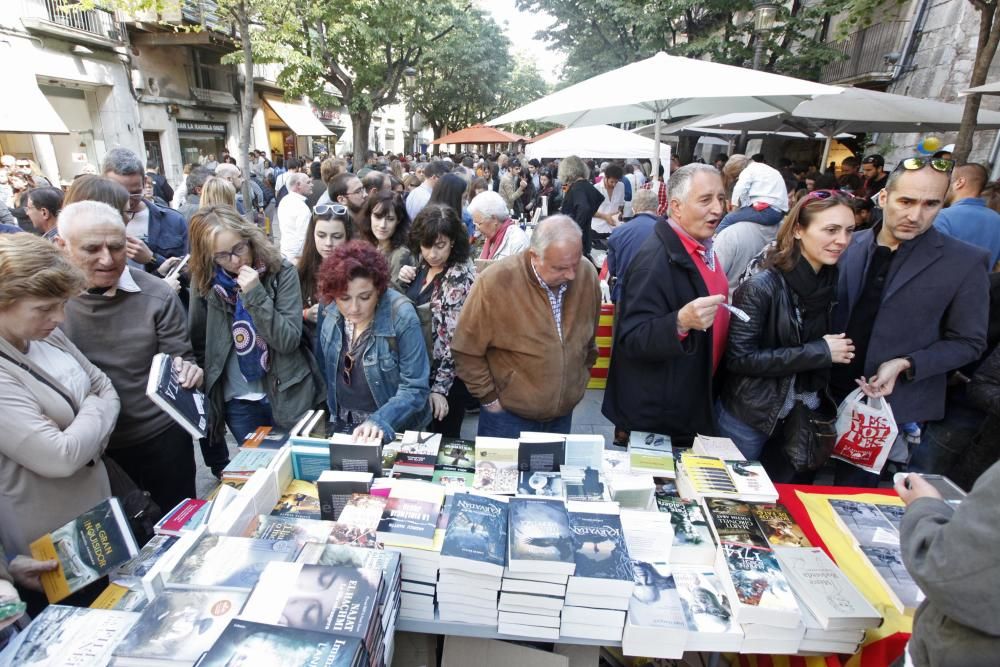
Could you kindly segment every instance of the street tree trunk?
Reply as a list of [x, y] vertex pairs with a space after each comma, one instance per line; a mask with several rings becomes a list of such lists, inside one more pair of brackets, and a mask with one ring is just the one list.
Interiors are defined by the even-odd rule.
[[368, 111], [351, 111], [351, 116], [353, 127], [353, 141], [354, 165], [364, 164], [365, 160], [365, 154], [369, 148], [369, 136], [372, 117], [372, 112]]
[[241, 109], [241, 131], [239, 143], [240, 159], [240, 167], [243, 176], [242, 193], [247, 219], [251, 221], [255, 220], [255, 214], [250, 184], [250, 162], [249, 155], [251, 139], [254, 94], [253, 71], [253, 54], [250, 37], [249, 9], [247, 5], [250, 0], [240, 0], [237, 10], [238, 14], [237, 18], [243, 49], [245, 73]]
[[[970, 0], [980, 14], [980, 23], [975, 62], [969, 87], [975, 87], [985, 84], [989, 69], [1000, 42], [1000, 21], [996, 20], [1000, 2], [996, 0], [986, 2], [982, 0]], [[972, 149], [972, 143], [981, 102], [981, 94], [969, 95], [966, 101], [960, 129], [955, 145], [953, 157], [959, 164], [966, 161]]]

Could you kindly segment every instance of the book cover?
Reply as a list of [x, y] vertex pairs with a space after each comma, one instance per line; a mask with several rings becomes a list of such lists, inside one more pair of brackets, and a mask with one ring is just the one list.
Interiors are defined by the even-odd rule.
[[705, 498], [705, 505], [717, 535], [720, 543], [728, 542], [738, 544], [768, 548], [768, 543], [750, 508], [749, 504], [741, 501], [719, 498]]
[[673, 547], [686, 546], [715, 545], [707, 520], [698, 501], [680, 499], [668, 496], [656, 496], [656, 502], [658, 510], [669, 515], [674, 534]]
[[226, 626], [241, 610], [248, 597], [247, 592], [225, 592], [213, 590], [188, 590], [166, 589], [152, 599], [140, 615], [132, 629], [114, 651], [115, 658], [170, 660], [192, 664], [205, 652], [209, 650]]
[[406, 431], [401, 441], [396, 461], [396, 465], [402, 464], [420, 467], [427, 467], [432, 470], [437, 461], [442, 438], [441, 434], [419, 432], [415, 431]]
[[274, 516], [282, 516], [309, 519], [321, 519], [321, 511], [318, 491], [315, 483], [295, 479], [287, 486], [271, 513]]
[[377, 530], [388, 501], [387, 497], [359, 494], [355, 494], [350, 499], [341, 514], [338, 521], [334, 522], [329, 539], [329, 543], [367, 547], [375, 547], [377, 543]]
[[230, 622], [219, 638], [198, 665], [202, 667], [230, 667], [236, 665], [266, 665], [270, 667], [354, 667], [362, 661], [364, 654], [364, 647], [361, 641], [355, 638], [333, 637], [326, 633], [268, 625], [237, 619]]
[[738, 628], [728, 596], [724, 593], [717, 575], [714, 571], [706, 568], [674, 568], [672, 574], [689, 629], [693, 633], [730, 633]]
[[811, 545], [801, 529], [784, 506], [777, 503], [762, 503], [760, 504], [751, 504], [750, 508], [770, 547], [786, 546], [791, 547], [810, 547]]
[[663, 477], [674, 477], [676, 473], [675, 464], [671, 440], [669, 436], [646, 432], [632, 431], [627, 448], [628, 453], [630, 469], [639, 470]]
[[687, 630], [687, 623], [684, 611], [674, 578], [667, 563], [650, 563], [636, 560], [631, 563], [635, 584], [629, 604], [628, 614], [630, 621], [633, 625], [662, 628], [676, 631]]
[[601, 474], [599, 470], [592, 468], [581, 469], [562, 466], [560, 474], [566, 501], [603, 502], [606, 498], [606, 490], [605, 485], [601, 479]]
[[560, 472], [523, 471], [519, 473], [517, 495], [559, 498], [563, 498], [563, 486]]
[[381, 476], [382, 472], [382, 454], [380, 445], [367, 442], [358, 442], [354, 440], [352, 435], [340, 434], [335, 434], [330, 437], [328, 448], [329, 452], [329, 469], [336, 471], [370, 473]]
[[484, 492], [505, 495], [512, 495], [516, 493], [518, 476], [518, 440], [503, 438], [477, 437], [475, 448], [476, 461], [475, 465], [474, 488]]
[[881, 621], [881, 616], [861, 594], [821, 548], [798, 548], [776, 548], [775, 553], [783, 571], [802, 603], [825, 630], [838, 622], [849, 621], [868, 622], [862, 627], [877, 627]]
[[137, 621], [139, 614], [134, 612], [115, 611], [58, 605], [49, 605], [34, 618], [28, 627], [13, 637], [0, 658], [0, 664], [16, 667], [53, 667], [57, 665], [104, 665], [110, 660], [113, 649]]
[[749, 500], [765, 500], [773, 501], [777, 499], [778, 493], [763, 466], [759, 461], [751, 461], [739, 460], [724, 462], [739, 495]]
[[168, 535], [156, 535], [140, 549], [137, 555], [112, 571], [110, 576], [112, 580], [127, 579], [140, 579], [145, 576], [161, 557], [178, 541], [179, 537]]
[[146, 606], [148, 599], [142, 587], [138, 586], [134, 589], [115, 583], [110, 583], [88, 607], [92, 609], [101, 609], [134, 612], [139, 612]]
[[473, 489], [475, 469], [475, 445], [474, 441], [451, 438], [443, 438], [441, 444], [435, 466], [432, 481], [443, 486], [460, 489]]
[[51, 533], [42, 536], [29, 545], [30, 555], [37, 560], [57, 560], [59, 564], [57, 570], [41, 573], [41, 582], [49, 602], [58, 602], [112, 571], [138, 554], [139, 550], [118, 499], [112, 496]]
[[565, 436], [539, 433], [535, 434], [522, 433], [518, 447], [518, 472], [549, 472], [558, 471], [565, 461]]
[[260, 426], [253, 432], [247, 434], [240, 448], [249, 449], [260, 449], [275, 450], [279, 449], [289, 440], [290, 432], [271, 426]]
[[379, 570], [388, 587], [395, 587], [400, 577], [401, 558], [399, 553], [394, 551], [359, 547], [347, 545], [326, 544], [319, 548], [318, 556], [314, 564], [328, 566], [343, 566], [361, 569], [372, 569]]
[[725, 495], [734, 496], [739, 492], [730, 475], [728, 469], [722, 460], [711, 457], [697, 456], [686, 452], [681, 455], [681, 462], [686, 477], [690, 482], [693, 490], [699, 495]]
[[391, 544], [399, 546], [420, 546], [429, 547], [433, 545], [435, 528], [444, 498], [443, 487], [423, 482], [397, 483], [390, 492], [377, 532], [379, 540], [385, 544]]
[[165, 577], [168, 586], [205, 587], [251, 589], [256, 583], [265, 566], [272, 561], [289, 561], [294, 558], [296, 551], [294, 544], [288, 541], [248, 538], [203, 534]]
[[672, 453], [672, 442], [670, 436], [646, 432], [632, 431], [630, 437], [628, 446], [630, 450], [635, 449], [641, 449], [666, 453]]
[[297, 553], [306, 543], [320, 543], [325, 544], [328, 540], [333, 528], [333, 522], [290, 516], [259, 515], [249, 527], [246, 536], [254, 539], [272, 541], [286, 541], [291, 543], [290, 550]]
[[877, 505], [848, 500], [829, 499], [828, 501], [838, 519], [860, 546], [899, 546], [899, 536], [893, 525], [883, 514]]
[[156, 524], [154, 530], [157, 534], [179, 536], [183, 531], [196, 529], [206, 520], [209, 509], [210, 501], [199, 499], [185, 499], [175, 507]]
[[158, 353], [153, 357], [146, 389], [147, 396], [159, 407], [184, 428], [195, 438], [205, 437], [207, 433], [207, 421], [204, 403], [205, 397], [201, 391], [185, 389], [181, 386], [178, 372], [174, 370], [172, 357], [165, 353]]
[[697, 455], [717, 458], [727, 461], [739, 461], [746, 459], [732, 440], [724, 437], [718, 437], [706, 436], [698, 434], [693, 441], [692, 453]]
[[508, 512], [507, 503], [488, 497], [469, 494], [455, 494], [451, 502], [450, 515], [441, 550], [442, 563], [460, 570], [465, 562], [471, 562], [477, 570], [501, 576], [506, 558]]
[[900, 548], [896, 546], [872, 545], [861, 545], [860, 549], [869, 562], [891, 593], [895, 604], [900, 611], [911, 610], [918, 607], [924, 596], [904, 565]]
[[570, 528], [568, 513], [562, 501], [538, 498], [512, 498], [509, 503], [508, 549], [510, 570], [522, 570], [556, 571], [572, 574], [575, 570], [573, 533]]
[[790, 587], [772, 550], [745, 544], [738, 544], [723, 542], [721, 546], [724, 559], [739, 603], [745, 606], [798, 616], [800, 612]]
[[565, 465], [582, 468], [594, 468], [599, 470], [602, 468], [603, 454], [605, 446], [605, 438], [599, 434], [567, 434], [565, 445]]
[[609, 580], [616, 582], [629, 582], [629, 589], [634, 579], [631, 559], [625, 542], [621, 521], [617, 515], [582, 512], [569, 512], [569, 525], [573, 536], [575, 571], [573, 577]]
[[327, 521], [336, 521], [353, 494], [367, 494], [370, 490], [373, 479], [372, 473], [366, 471], [360, 472], [352, 472], [340, 470], [332, 470], [323, 472], [317, 480], [316, 485], [320, 500], [321, 518]]

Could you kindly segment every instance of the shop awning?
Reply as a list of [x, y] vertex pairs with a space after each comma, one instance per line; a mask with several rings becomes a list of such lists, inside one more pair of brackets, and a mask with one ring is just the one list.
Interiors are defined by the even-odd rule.
[[30, 72], [24, 72], [23, 75], [16, 75], [19, 80], [13, 82], [9, 89], [17, 92], [16, 101], [8, 100], [8, 102], [0, 105], [0, 133], [61, 134], [69, 134], [70, 132], [66, 125], [38, 87], [37, 82]]
[[265, 100], [275, 113], [288, 127], [294, 134], [302, 136], [331, 136], [333, 133], [323, 125], [310, 108], [301, 102], [287, 102], [267, 96]]

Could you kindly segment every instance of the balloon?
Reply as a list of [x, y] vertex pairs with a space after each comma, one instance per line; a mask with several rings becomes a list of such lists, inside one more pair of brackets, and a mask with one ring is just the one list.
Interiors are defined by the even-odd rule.
[[916, 147], [918, 153], [922, 155], [926, 155], [931, 154], [931, 151], [927, 150], [922, 140]]
[[939, 137], [931, 135], [924, 138], [923, 143], [924, 148], [927, 152], [932, 153], [937, 151], [941, 148], [942, 144], [941, 140]]

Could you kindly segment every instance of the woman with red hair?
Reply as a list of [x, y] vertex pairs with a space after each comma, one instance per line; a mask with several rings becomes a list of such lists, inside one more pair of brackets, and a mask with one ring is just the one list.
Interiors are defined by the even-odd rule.
[[326, 305], [317, 348], [320, 363], [327, 380], [329, 409], [338, 431], [352, 431], [355, 439], [385, 442], [393, 439], [397, 431], [424, 429], [430, 421], [429, 384], [430, 365], [418, 315], [407, 298], [394, 290], [389, 290], [389, 266], [384, 254], [368, 243], [353, 241], [337, 247], [322, 265], [317, 283], [320, 300]]

